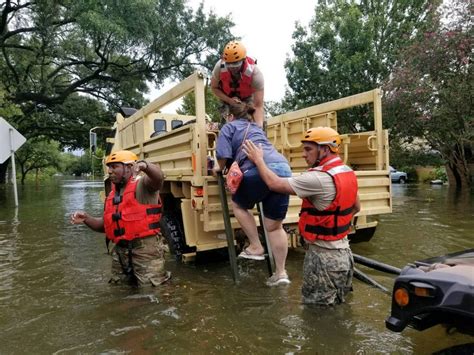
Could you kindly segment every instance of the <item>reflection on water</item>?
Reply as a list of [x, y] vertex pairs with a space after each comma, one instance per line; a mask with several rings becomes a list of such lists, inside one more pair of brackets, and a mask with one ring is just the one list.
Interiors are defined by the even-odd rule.
[[[289, 253], [288, 270], [293, 283], [287, 287], [269, 288], [264, 285], [266, 274], [265, 263], [245, 261], [239, 263], [241, 280], [237, 286], [233, 284], [228, 264], [224, 262], [193, 265], [179, 265], [169, 259], [167, 268], [173, 271], [173, 281], [159, 288], [141, 290], [107, 284], [110, 265], [103, 236], [85, 228], [68, 224], [70, 213], [77, 209], [84, 209], [99, 216], [103, 207], [98, 195], [103, 184], [99, 181], [66, 180], [36, 188], [31, 186], [19, 187], [20, 206], [16, 211], [9, 186], [0, 188], [0, 348], [2, 354], [34, 353], [208, 353], [429, 353], [456, 344], [473, 341], [464, 335], [457, 334], [446, 336], [443, 327], [436, 327], [420, 333], [409, 329], [398, 335], [385, 329], [384, 320], [390, 310], [390, 297], [356, 280], [347, 304], [327, 309], [303, 306], [300, 301], [301, 274], [303, 255], [302, 250], [294, 250]], [[411, 261], [474, 247], [472, 233], [474, 229], [472, 195], [455, 195], [445, 186], [393, 185], [393, 214], [382, 216], [374, 239], [368, 243], [353, 245], [354, 252], [399, 267]], [[389, 289], [393, 283], [393, 277], [361, 267], [364, 271]]]

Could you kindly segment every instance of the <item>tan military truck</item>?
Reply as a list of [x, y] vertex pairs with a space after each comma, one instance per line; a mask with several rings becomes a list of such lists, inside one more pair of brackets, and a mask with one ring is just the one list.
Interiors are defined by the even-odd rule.
[[[218, 129], [209, 125], [205, 109], [205, 77], [201, 72], [196, 72], [156, 99], [127, 117], [122, 114], [117, 114], [115, 125], [115, 137], [108, 139], [112, 151], [126, 149], [135, 152], [140, 158], [160, 165], [165, 175], [165, 182], [161, 194], [164, 204], [162, 231], [168, 242], [171, 250], [179, 257], [188, 258], [199, 252], [226, 247], [227, 243], [217, 179], [211, 175], [209, 162], [214, 161]], [[388, 157], [388, 133], [382, 129], [380, 90], [367, 92], [273, 117], [267, 121], [267, 136], [274, 145], [289, 161], [294, 174], [298, 174], [307, 168], [302, 155], [302, 145], [300, 141], [303, 132], [313, 126], [329, 126], [337, 130], [337, 111], [368, 103], [373, 109], [375, 131], [352, 134], [343, 134], [341, 151], [343, 160], [355, 170], [358, 179], [361, 210], [355, 218], [352, 239], [371, 238], [378, 222], [372, 219], [381, 213], [391, 213], [391, 188]], [[193, 91], [195, 95], [196, 116], [159, 113], [161, 108]], [[297, 247], [297, 223], [301, 199], [291, 196], [289, 210], [284, 224], [290, 235], [289, 244], [293, 247]], [[240, 228], [237, 220], [231, 215], [231, 224], [234, 230]]]

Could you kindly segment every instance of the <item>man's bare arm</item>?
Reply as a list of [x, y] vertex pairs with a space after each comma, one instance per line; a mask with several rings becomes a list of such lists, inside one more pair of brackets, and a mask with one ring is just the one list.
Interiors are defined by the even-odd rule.
[[142, 170], [145, 174], [143, 183], [148, 190], [152, 192], [160, 190], [162, 187], [164, 179], [164, 175], [160, 167], [152, 163], [149, 163], [143, 160], [137, 162], [135, 166], [133, 167], [137, 173]]
[[261, 127], [263, 127], [264, 117], [264, 89], [254, 92], [253, 97], [253, 104], [255, 108], [255, 112], [253, 116], [256, 124], [260, 126]]
[[71, 223], [74, 224], [82, 224], [82, 223], [89, 227], [91, 229], [97, 232], [105, 232], [103, 218], [101, 217], [94, 217], [83, 211], [75, 211], [71, 216]]
[[240, 102], [241, 101], [235, 98], [232, 98], [228, 96], [220, 89], [219, 85], [219, 81], [212, 77], [211, 80], [211, 89], [215, 96], [216, 96], [222, 101], [230, 105]]

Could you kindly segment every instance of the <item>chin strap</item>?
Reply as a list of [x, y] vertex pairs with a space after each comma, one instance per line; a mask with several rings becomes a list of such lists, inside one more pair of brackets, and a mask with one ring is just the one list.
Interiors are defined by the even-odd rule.
[[313, 164], [312, 168], [315, 168], [320, 165], [320, 162], [326, 158], [329, 154], [327, 151], [325, 155], [324, 153], [324, 156], [320, 156], [320, 151], [318, 151], [318, 156], [314, 164]]

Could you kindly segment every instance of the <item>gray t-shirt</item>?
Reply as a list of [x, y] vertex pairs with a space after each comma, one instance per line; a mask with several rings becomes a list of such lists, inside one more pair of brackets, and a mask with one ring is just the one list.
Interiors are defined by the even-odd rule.
[[[287, 180], [299, 198], [308, 198], [317, 210], [324, 210], [329, 206], [336, 196], [336, 190], [334, 182], [331, 176], [327, 173], [319, 171], [307, 171], [298, 176], [291, 177]], [[315, 240], [314, 244], [327, 249], [344, 249], [349, 248], [349, 242], [347, 237], [340, 240], [334, 241]]]
[[[251, 87], [256, 91], [260, 91], [264, 89], [264, 78], [262, 73], [258, 67], [256, 64], [253, 73]], [[220, 81], [221, 64], [224, 62], [220, 59], [216, 64], [212, 72], [212, 76], [216, 81]]]

